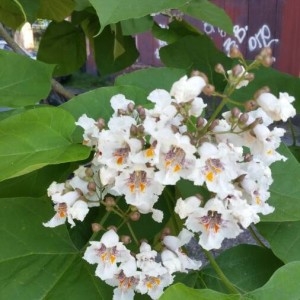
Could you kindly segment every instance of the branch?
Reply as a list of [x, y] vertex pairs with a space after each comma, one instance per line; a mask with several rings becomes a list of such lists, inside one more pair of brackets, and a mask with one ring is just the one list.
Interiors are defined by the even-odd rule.
[[[9, 34], [2, 24], [0, 22], [0, 34], [10, 47], [12, 48], [14, 52], [23, 55], [28, 56], [28, 55], [13, 39]], [[51, 81], [51, 85], [53, 90], [68, 100], [75, 96], [74, 94], [63, 87], [59, 82], [52, 78]]]

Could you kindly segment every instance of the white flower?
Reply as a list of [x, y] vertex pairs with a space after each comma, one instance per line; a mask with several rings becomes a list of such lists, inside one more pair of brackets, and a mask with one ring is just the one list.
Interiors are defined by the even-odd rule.
[[189, 231], [183, 228], [178, 237], [174, 236], [165, 236], [163, 240], [163, 244], [167, 247], [162, 252], [161, 256], [163, 265], [168, 269], [171, 274], [178, 271], [181, 272], [188, 272], [188, 270], [198, 270], [203, 262], [189, 258], [182, 250], [181, 247], [185, 245], [190, 241], [194, 234]]
[[276, 98], [273, 94], [269, 93], [262, 93], [256, 100], [257, 102], [266, 113], [275, 121], [279, 121], [281, 120], [285, 122], [288, 118], [293, 117], [296, 115], [296, 111], [292, 104], [290, 103], [294, 102], [295, 98], [287, 93], [279, 93], [279, 98]]
[[96, 275], [103, 280], [109, 279], [114, 277], [116, 273], [118, 268], [117, 263], [127, 261], [131, 258], [130, 251], [126, 249], [123, 243], [119, 242], [119, 237], [114, 230], [110, 230], [104, 233], [99, 242], [91, 241], [90, 244], [91, 244], [86, 250], [83, 257], [85, 260], [91, 264], [97, 264]]
[[192, 100], [198, 96], [199, 95], [206, 84], [205, 80], [202, 77], [198, 76], [194, 76], [189, 78], [186, 76], [184, 76], [181, 78], [176, 82], [172, 85], [170, 93], [175, 99], [177, 103], [187, 102]]
[[[47, 222], [42, 224], [46, 227], [55, 227], [64, 224], [66, 220], [71, 224], [71, 227], [75, 226], [74, 219], [78, 219], [82, 221], [85, 217], [88, 212], [88, 206], [84, 201], [80, 200], [79, 201], [80, 195], [77, 191], [70, 191], [63, 194], [57, 193], [53, 194], [51, 198], [54, 203], [54, 209], [56, 212], [52, 219]], [[78, 203], [76, 202], [81, 201]]]
[[129, 104], [133, 104], [135, 103], [131, 100], [126, 99], [126, 97], [125, 96], [121, 94], [118, 94], [114, 96], [110, 99], [111, 107], [113, 108], [114, 112], [113, 116], [117, 116], [118, 115], [118, 111], [121, 110], [127, 111], [128, 105]]
[[217, 198], [213, 198], [208, 200], [204, 207], [205, 208], [200, 207], [187, 217], [187, 219], [185, 223], [186, 227], [194, 232], [201, 232], [199, 243], [204, 249], [208, 250], [215, 249], [220, 249], [222, 241], [226, 238], [235, 238], [242, 231], [238, 225], [236, 219], [232, 215], [231, 211], [227, 210], [224, 205], [223, 201]]
[[175, 210], [175, 211], [179, 216], [182, 219], [186, 218], [189, 214], [193, 212], [195, 209], [196, 208], [200, 206], [201, 202], [198, 197], [192, 196], [190, 197], [189, 197], [184, 200], [181, 199], [183, 198], [179, 198], [176, 203]]

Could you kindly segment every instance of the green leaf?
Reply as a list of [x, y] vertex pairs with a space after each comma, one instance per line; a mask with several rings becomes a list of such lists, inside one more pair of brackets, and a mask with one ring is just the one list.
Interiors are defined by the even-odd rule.
[[279, 152], [283, 155], [289, 159], [285, 162], [279, 161], [275, 163], [271, 166], [272, 174], [274, 181], [270, 188], [271, 196], [267, 203], [275, 207], [275, 211], [271, 214], [265, 216], [261, 216], [261, 221], [276, 222], [296, 221], [300, 220], [300, 203], [299, 199], [300, 189], [300, 165], [287, 147], [283, 144], [279, 147]]
[[0, 126], [0, 169], [1, 167], [0, 181], [6, 179], [11, 178], [25, 174], [50, 164], [55, 164], [85, 159], [89, 156], [90, 151], [88, 147], [76, 144], [71, 141], [71, 135], [75, 128], [75, 122], [72, 116], [63, 109], [51, 107], [44, 107], [30, 110], [18, 115], [14, 115], [1, 121]]
[[[234, 285], [236, 287], [244, 292], [250, 291], [260, 287], [267, 282], [273, 273], [275, 271], [284, 264], [268, 249], [267, 249], [253, 245], [239, 245], [223, 252], [215, 259], [226, 276]], [[208, 288], [216, 290], [225, 293], [228, 291], [224, 286], [212, 267], [209, 266], [202, 269], [202, 278]]]
[[74, 164], [66, 163], [64, 164], [54, 165], [50, 165], [29, 173], [0, 182], [0, 198], [17, 197], [40, 197], [46, 194], [46, 190], [53, 181], [54, 177], [56, 182], [60, 182], [65, 181], [72, 172], [74, 168]]
[[148, 31], [152, 28], [153, 24], [153, 18], [150, 16], [144, 16], [144, 17], [133, 19], [124, 20], [119, 23], [121, 23], [122, 31], [123, 35], [132, 35]]
[[26, 16], [22, 7], [18, 0], [1, 0], [0, 3], [0, 22], [11, 28], [16, 29], [22, 24], [26, 21]]
[[70, 16], [72, 12], [75, 7], [75, 2], [72, 0], [40, 0], [40, 7], [38, 13], [38, 17], [44, 19], [48, 19], [53, 20], [59, 22]]
[[250, 299], [259, 300], [281, 300], [285, 299], [292, 300], [299, 300], [300, 290], [299, 280], [300, 276], [300, 262], [298, 261], [296, 262], [292, 262], [285, 265], [276, 271], [267, 283], [262, 287], [256, 290], [251, 292], [247, 295]]
[[20, 299], [24, 300], [41, 299], [65, 299], [66, 295], [75, 300], [84, 298], [88, 300], [99, 299], [111, 299], [112, 295], [111, 288], [106, 285], [95, 277], [94, 272], [94, 266], [91, 266], [82, 259], [82, 253], [73, 245], [65, 226], [50, 229], [42, 227], [42, 222], [46, 221], [53, 216], [53, 210], [51, 207], [49, 199], [37, 198], [10, 198], [6, 199], [0, 199], [0, 217], [1, 221], [0, 228], [1, 247], [0, 252], [0, 299]]
[[154, 37], [160, 40], [166, 41], [169, 44], [174, 42], [188, 35], [193, 35], [197, 36], [202, 33], [195, 27], [194, 27], [183, 19], [181, 20], [175, 20], [168, 24], [168, 28], [164, 28], [160, 27], [157, 23], [154, 24], [152, 28], [152, 33]]
[[115, 81], [115, 85], [133, 85], [145, 89], [146, 93], [148, 94], [155, 89], [164, 89], [168, 91], [171, 89], [173, 83], [178, 80], [183, 76], [186, 75], [186, 71], [182, 69], [170, 68], [163, 67], [159, 68], [149, 68], [138, 70], [133, 72], [118, 76]]
[[144, 0], [129, 0], [125, 1], [113, 0], [109, 1], [103, 0], [90, 0], [90, 2], [95, 9], [99, 18], [101, 26], [100, 33], [106, 26], [110, 24], [114, 24], [124, 20], [143, 17], [152, 13], [156, 13], [167, 9], [174, 8], [174, 9], [184, 5], [186, 2], [186, 0], [150, 0], [152, 1]]
[[89, 0], [74, 0], [75, 4], [75, 8], [74, 9], [78, 11], [84, 10], [86, 8], [90, 6], [90, 4]]
[[297, 260], [300, 261], [300, 221], [295, 222], [285, 222], [281, 223], [277, 222], [271, 223], [260, 223], [256, 225], [259, 231], [268, 241], [274, 254], [286, 263]]
[[[147, 93], [143, 90], [137, 87], [131, 86], [118, 86], [114, 87], [106, 87], [100, 88], [78, 95], [59, 107], [66, 110], [72, 114], [76, 120], [85, 113], [87, 116], [95, 119], [102, 118], [107, 121], [111, 116], [113, 111], [110, 105], [110, 101], [111, 97], [117, 94], [123, 94], [129, 99], [134, 101], [138, 104], [144, 104], [146, 101]], [[72, 139], [74, 139], [77, 143], [82, 141], [82, 131], [78, 126]]]
[[29, 0], [18, 0], [20, 4], [21, 4], [26, 15], [26, 18], [28, 22], [32, 23], [37, 19], [37, 15], [40, 5], [41, 0], [37, 0], [33, 1]]
[[180, 300], [184, 299], [193, 300], [227, 300], [239, 300], [241, 299], [239, 295], [228, 295], [224, 294], [208, 289], [196, 289], [190, 288], [180, 283], [177, 283], [166, 289], [166, 290], [160, 298], [160, 300]]
[[37, 58], [40, 60], [50, 64], [57, 64], [57, 65], [54, 71], [55, 76], [67, 75], [72, 73], [77, 70], [83, 65], [86, 60], [86, 49], [85, 36], [83, 31], [79, 28], [75, 26], [71, 23], [66, 21], [58, 22], [51, 22], [47, 28], [40, 42], [39, 47]]
[[[96, 63], [100, 73], [102, 76], [116, 72], [124, 69], [129, 66], [135, 62], [139, 55], [138, 51], [137, 51], [134, 38], [130, 36], [123, 36], [114, 31], [108, 26], [103, 32], [94, 39], [94, 45], [95, 57]], [[116, 51], [116, 49], [120, 49], [121, 47], [123, 51]]]
[[197, 36], [186, 36], [171, 44], [161, 48], [160, 51], [160, 57], [164, 64], [169, 67], [179, 68], [184, 69], [189, 72], [193, 70], [199, 70], [207, 75], [210, 83], [216, 86], [217, 90], [221, 91], [225, 88], [226, 84], [222, 76], [214, 71], [215, 64], [221, 63], [224, 67], [229, 69], [233, 61], [223, 53], [217, 49], [211, 39], [204, 35], [199, 35]]
[[186, 14], [201, 20], [210, 24], [214, 26], [218, 27], [229, 34], [233, 34], [233, 24], [230, 18], [224, 10], [211, 2], [207, 0], [192, 0], [194, 1], [189, 1], [186, 5], [180, 8], [181, 11]]
[[0, 62], [1, 66], [0, 71], [0, 105], [8, 107], [16, 107], [34, 104], [42, 99], [47, 97], [51, 88], [51, 81], [53, 69], [54, 67], [41, 62], [33, 60], [27, 57], [10, 52], [0, 50]]

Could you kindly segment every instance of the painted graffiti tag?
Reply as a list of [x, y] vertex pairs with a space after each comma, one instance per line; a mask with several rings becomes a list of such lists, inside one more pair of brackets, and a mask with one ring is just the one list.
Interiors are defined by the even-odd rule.
[[236, 46], [242, 45], [245, 41], [247, 44], [247, 46], [250, 52], [257, 50], [264, 47], [269, 47], [274, 43], [278, 43], [279, 39], [272, 37], [271, 30], [267, 24], [262, 25], [257, 31], [257, 32], [250, 36], [247, 36], [248, 30], [249, 29], [247, 25], [246, 26], [234, 25], [233, 30], [233, 37], [227, 37], [227, 35], [223, 30], [217, 29], [213, 26], [207, 23], [203, 23], [203, 28], [204, 32], [208, 35], [218, 35], [226, 39], [223, 43], [223, 48], [225, 52], [229, 52], [230, 48], [235, 45]]

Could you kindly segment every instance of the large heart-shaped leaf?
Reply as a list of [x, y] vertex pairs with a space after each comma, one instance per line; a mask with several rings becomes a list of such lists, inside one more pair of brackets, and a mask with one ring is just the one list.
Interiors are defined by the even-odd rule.
[[174, 9], [184, 5], [186, 2], [186, 0], [150, 0], [152, 1], [144, 0], [129, 0], [125, 1], [113, 0], [109, 1], [101, 0], [90, 0], [90, 2], [95, 9], [99, 18], [101, 26], [100, 32], [109, 24], [114, 24], [120, 21], [135, 18], [139, 18], [148, 15], [152, 13], [156, 13], [167, 9], [174, 8]]
[[300, 261], [300, 220], [295, 222], [286, 222], [278, 223], [280, 222], [261, 223], [256, 225], [259, 231], [268, 241], [270, 245], [272, 250], [275, 254], [279, 258], [286, 263], [293, 261]]
[[300, 276], [300, 261], [292, 262], [285, 265], [276, 271], [267, 283], [262, 287], [248, 294], [247, 293], [248, 299], [259, 300], [280, 300], [284, 299], [293, 300], [299, 300], [300, 290], [299, 280]]
[[24, 56], [16, 54], [11, 52], [0, 50], [0, 62], [1, 66], [0, 71], [0, 105], [5, 107], [19, 107], [34, 104], [42, 99], [47, 97], [51, 88], [51, 79], [54, 66], [49, 65], [42, 62], [36, 61]]
[[26, 15], [25, 15], [21, 5], [18, 0], [1, 0], [0, 3], [0, 22], [14, 29], [17, 29], [20, 25], [26, 21]]
[[82, 30], [78, 28], [71, 23], [66, 21], [56, 23], [58, 22], [51, 22], [47, 28], [40, 42], [37, 58], [40, 60], [50, 64], [57, 64], [56, 69], [55, 67], [54, 75], [58, 76], [70, 74], [79, 69], [84, 63], [86, 59], [86, 51], [85, 36]]
[[20, 299], [24, 300], [41, 299], [65, 299], [70, 297], [75, 300], [84, 298], [88, 300], [99, 299], [111, 299], [112, 295], [110, 288], [94, 276], [94, 268], [86, 263], [82, 258], [82, 253], [73, 245], [65, 226], [51, 229], [42, 227], [42, 222], [47, 221], [51, 217], [52, 211], [49, 200], [41, 198], [8, 198], [0, 200], [0, 236], [1, 240], [0, 259], [0, 299]]
[[295, 221], [300, 220], [300, 203], [299, 199], [300, 189], [300, 164], [288, 149], [283, 143], [279, 149], [281, 154], [288, 158], [286, 162], [281, 161], [274, 163], [271, 168], [274, 181], [270, 188], [271, 196], [269, 200], [269, 204], [275, 207], [275, 211], [271, 214], [261, 217], [262, 221], [280, 222], [291, 221]]
[[61, 108], [43, 107], [25, 111], [25, 112], [5, 119], [0, 122], [0, 169], [1, 167], [0, 181], [6, 179], [22, 175], [50, 164], [55, 164], [72, 161], [82, 160], [88, 157], [90, 152], [89, 148], [82, 145], [74, 144], [71, 139], [71, 135], [75, 128], [75, 121], [71, 115]]

